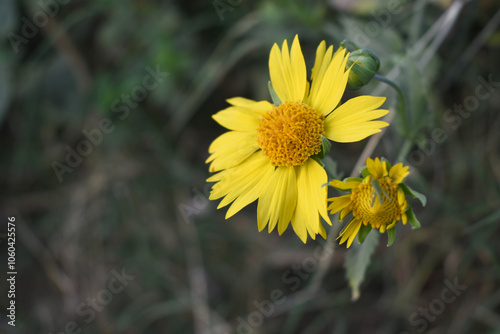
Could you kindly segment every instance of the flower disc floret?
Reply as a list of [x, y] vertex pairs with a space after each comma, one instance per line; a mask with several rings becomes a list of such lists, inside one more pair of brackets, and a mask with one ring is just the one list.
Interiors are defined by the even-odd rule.
[[324, 129], [324, 115], [302, 102], [298, 101], [296, 102], [287, 102], [283, 103], [264, 115], [259, 123], [257, 130], [257, 141], [265, 156], [269, 158], [273, 166], [283, 166], [290, 167], [303, 165], [308, 158], [320, 152], [322, 143], [321, 137]]
[[382, 233], [387, 228], [391, 228], [396, 221], [400, 220], [402, 215], [406, 209], [406, 201], [402, 206], [398, 201], [398, 184], [392, 182], [391, 177], [384, 177], [376, 180], [380, 186], [382, 193], [381, 198], [379, 199], [371, 182], [373, 177], [369, 176], [356, 188], [352, 190], [352, 196], [351, 194], [353, 216], [357, 219], [363, 222], [364, 226], [369, 224], [374, 228], [378, 228]]

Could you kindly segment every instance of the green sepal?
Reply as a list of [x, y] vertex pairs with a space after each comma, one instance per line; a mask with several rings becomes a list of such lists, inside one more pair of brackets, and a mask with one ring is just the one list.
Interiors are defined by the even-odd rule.
[[360, 244], [363, 243], [366, 238], [372, 229], [372, 227], [371, 225], [367, 225], [361, 224], [360, 231], [359, 229], [358, 236], [358, 241]]
[[277, 106], [281, 105], [281, 101], [275, 91], [272, 85], [271, 81], [269, 81], [268, 84], [268, 88], [274, 105]]
[[318, 162], [321, 167], [324, 167], [325, 166], [323, 162], [321, 160], [319, 156], [320, 155], [314, 155], [309, 158], [311, 158], [317, 162]]
[[400, 182], [399, 187], [404, 191], [405, 195], [412, 196], [410, 197], [416, 198], [421, 202], [424, 207], [426, 204], [427, 199], [425, 195], [414, 190], [410, 188], [410, 187], [403, 183], [401, 183]]
[[325, 166], [323, 162], [321, 160], [325, 158], [327, 155], [331, 147], [331, 143], [330, 142], [326, 137], [322, 136], [321, 135], [322, 144], [321, 148], [321, 152], [318, 153], [310, 157], [316, 161], [323, 167]]
[[412, 227], [412, 229], [419, 229], [421, 226], [420, 222], [418, 221], [413, 212], [411, 207], [410, 207], [406, 210], [405, 214], [407, 215], [408, 221]]
[[322, 145], [321, 152], [317, 154], [319, 155], [321, 159], [325, 158], [329, 151], [331, 147], [331, 143], [327, 138], [322, 135], [321, 137]]
[[388, 247], [389, 247], [394, 243], [396, 236], [396, 228], [395, 226], [392, 228], [387, 230], [388, 241], [387, 246]]
[[366, 166], [362, 166], [360, 170], [361, 175], [362, 173], [363, 178], [367, 177], [367, 176], [371, 175]]

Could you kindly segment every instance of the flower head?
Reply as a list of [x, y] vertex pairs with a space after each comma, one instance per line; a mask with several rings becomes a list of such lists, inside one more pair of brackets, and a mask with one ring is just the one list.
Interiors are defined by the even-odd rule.
[[348, 55], [343, 47], [334, 53], [332, 45], [327, 49], [324, 40], [318, 47], [310, 83], [306, 77], [306, 66], [297, 35], [289, 52], [288, 43], [284, 41], [281, 50], [275, 43], [271, 50], [269, 62], [270, 78], [270, 90], [274, 104], [264, 101], [258, 102], [239, 97], [227, 100], [231, 106], [212, 116], [218, 123], [230, 130], [213, 141], [209, 148], [210, 156], [207, 160], [211, 172], [218, 172], [206, 181], [217, 183], [212, 187], [210, 200], [223, 198], [218, 209], [232, 203], [227, 212], [227, 219], [247, 205], [258, 199], [257, 216], [259, 232], [267, 226], [270, 233], [277, 226], [280, 236], [291, 222], [293, 229], [304, 243], [308, 235], [314, 239], [318, 233], [326, 238], [326, 232], [321, 223], [320, 216], [331, 226], [326, 207], [327, 189], [321, 187], [327, 180], [327, 175], [320, 161], [323, 157], [329, 143], [325, 138], [339, 142], [356, 142], [378, 132], [389, 123], [375, 120], [387, 114], [389, 110], [377, 109], [384, 103], [385, 97], [360, 96], [341, 104], [340, 100], [345, 90], [350, 69], [345, 69]]
[[387, 232], [389, 236], [389, 246], [393, 242], [395, 235], [394, 227], [399, 220], [405, 225], [409, 220], [414, 229], [420, 226], [407, 202], [406, 195], [419, 198], [425, 205], [425, 197], [411, 189], [402, 182], [409, 174], [409, 167], [404, 167], [401, 162], [391, 167], [388, 161], [382, 161], [378, 158], [374, 159], [368, 158], [363, 173], [364, 178], [349, 178], [343, 181], [333, 180], [328, 184], [342, 191], [349, 191], [349, 194], [329, 199], [332, 203], [328, 207], [332, 214], [340, 211], [339, 219], [343, 220], [348, 214], [352, 212], [352, 219], [339, 236], [341, 244], [346, 241], [349, 248], [359, 231], [361, 243], [372, 228], [376, 228], [382, 233]]

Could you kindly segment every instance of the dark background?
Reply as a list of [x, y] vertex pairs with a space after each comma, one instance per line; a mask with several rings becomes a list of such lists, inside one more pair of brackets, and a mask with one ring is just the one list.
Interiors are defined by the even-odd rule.
[[[500, 82], [499, 1], [395, 1], [267, 1], [263, 0], [169, 1], [0, 0], [0, 250], [0, 333], [445, 333], [500, 333], [499, 247], [500, 197], [500, 84], [486, 94], [479, 77]], [[380, 71], [401, 85], [413, 120], [406, 130], [396, 117], [373, 154], [394, 161], [405, 139], [414, 143], [406, 159], [412, 171], [407, 184], [429, 196], [426, 208], [410, 200], [423, 228], [412, 232], [409, 226], [399, 226], [397, 241], [388, 249], [382, 236], [368, 268], [359, 299], [353, 303], [344, 270], [345, 246], [337, 247], [315, 294], [305, 290], [317, 276], [315, 251], [323, 249], [324, 241], [310, 241], [305, 245], [289, 230], [282, 235], [257, 231], [255, 203], [226, 221], [216, 202], [208, 202], [208, 145], [225, 130], [209, 117], [227, 105], [225, 99], [236, 96], [268, 101], [268, 56], [274, 42], [290, 41], [299, 34], [309, 72], [313, 65], [315, 49], [322, 39], [335, 46], [346, 37], [377, 53], [382, 63]], [[7, 217], [16, 217], [16, 327], [7, 325]], [[331, 153], [340, 175], [348, 175], [368, 140], [351, 144], [333, 143]], [[346, 92], [345, 98], [377, 91], [388, 98], [385, 107], [398, 111], [396, 94], [387, 86], [373, 82], [358, 92]], [[454, 295], [443, 291], [455, 282], [462, 287]]]

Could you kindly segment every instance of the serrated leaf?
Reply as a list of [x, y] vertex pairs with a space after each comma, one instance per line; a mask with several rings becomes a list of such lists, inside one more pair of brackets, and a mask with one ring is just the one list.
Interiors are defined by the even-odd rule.
[[272, 85], [271, 81], [268, 82], [268, 87], [273, 103], [275, 106], [279, 106], [281, 103], [281, 101], [275, 91]]
[[424, 207], [426, 204], [426, 200], [427, 200], [425, 195], [414, 190], [410, 188], [410, 187], [403, 183], [400, 183], [399, 185], [406, 195], [410, 196], [414, 198], [417, 198], [422, 204]]
[[408, 220], [408, 221], [412, 227], [412, 229], [419, 229], [421, 226], [420, 222], [417, 219], [413, 212], [411, 207], [410, 207], [406, 210], [405, 214], [406, 213]]
[[360, 286], [364, 279], [365, 273], [370, 261], [371, 256], [378, 242], [379, 238], [379, 233], [373, 233], [368, 235], [362, 244], [353, 243], [347, 252], [345, 264], [346, 272], [346, 278], [348, 281], [351, 288], [352, 296], [352, 300], [354, 301], [358, 299], [360, 295]]
[[394, 225], [394, 227], [388, 230], [387, 231], [388, 240], [387, 247], [389, 247], [394, 243], [396, 236], [396, 228]]
[[366, 225], [362, 224], [358, 233], [358, 241], [361, 245], [363, 243], [367, 236], [370, 232], [372, 230], [372, 226], [370, 225]]

